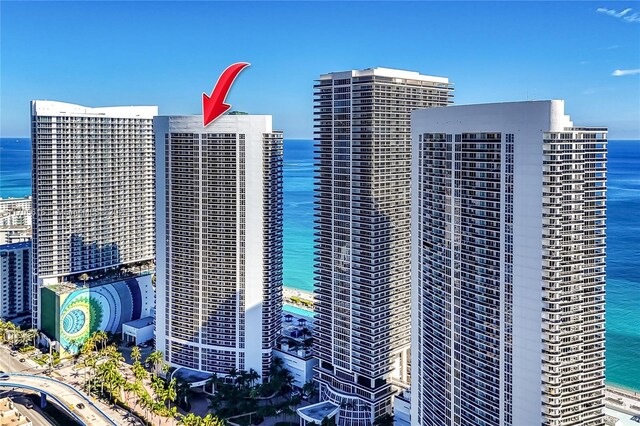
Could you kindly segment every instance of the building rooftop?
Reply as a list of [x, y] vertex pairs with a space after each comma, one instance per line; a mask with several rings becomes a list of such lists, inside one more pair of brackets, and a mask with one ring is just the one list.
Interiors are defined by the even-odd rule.
[[146, 327], [153, 324], [155, 318], [151, 317], [145, 317], [139, 319], [130, 321], [122, 324], [125, 325], [138, 329]]
[[12, 402], [10, 398], [0, 398], [0, 426], [25, 426], [33, 424], [29, 419], [21, 413], [15, 409], [14, 403]]
[[180, 379], [188, 383], [192, 386], [199, 386], [203, 385], [211, 378], [212, 374], [204, 372], [198, 370], [194, 370], [186, 367], [179, 367], [171, 374], [171, 378]]
[[28, 241], [24, 242], [20, 242], [2, 245], [0, 245], [0, 251], [16, 250], [21, 249], [29, 248], [31, 245], [31, 241]]
[[320, 80], [335, 78], [361, 77], [372, 76], [376, 76], [396, 78], [411, 80], [425, 81], [443, 83], [449, 83], [449, 79], [445, 77], [431, 76], [418, 73], [420, 72], [380, 67], [368, 68], [360, 70], [354, 70], [328, 73], [321, 75]]
[[0, 203], [6, 203], [25, 202], [31, 200], [31, 196], [26, 196], [24, 197], [12, 197], [4, 198], [0, 197]]
[[32, 100], [31, 105], [32, 115], [36, 116], [81, 116], [98, 117], [121, 118], [144, 119], [151, 119], [158, 114], [158, 106], [128, 106], [98, 107], [96, 108], [56, 101], [40, 100]]

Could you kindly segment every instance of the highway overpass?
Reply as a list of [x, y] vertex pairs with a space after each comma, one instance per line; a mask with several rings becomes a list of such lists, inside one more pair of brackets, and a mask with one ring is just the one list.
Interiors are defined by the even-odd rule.
[[[73, 418], [77, 420], [80, 424], [90, 426], [117, 426], [119, 425], [97, 406], [83, 393], [77, 390], [71, 386], [58, 380], [44, 376], [18, 373], [4, 373], [9, 376], [8, 380], [0, 380], [0, 388], [16, 388], [25, 389], [40, 393], [43, 403], [49, 399], [55, 401], [57, 405]], [[80, 409], [76, 405], [82, 403], [84, 404], [84, 408]]]

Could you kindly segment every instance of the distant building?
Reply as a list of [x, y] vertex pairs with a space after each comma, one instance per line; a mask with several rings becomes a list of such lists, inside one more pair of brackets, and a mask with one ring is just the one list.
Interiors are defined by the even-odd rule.
[[31, 241], [32, 212], [31, 201], [31, 196], [18, 198], [0, 199], [0, 245], [13, 243]]
[[392, 395], [409, 383], [410, 313], [410, 112], [416, 109], [451, 105], [453, 87], [447, 78], [428, 76], [413, 72], [381, 68], [323, 74], [315, 85], [315, 138], [316, 142], [315, 217], [316, 236], [315, 305], [315, 350], [320, 363], [316, 368], [321, 401], [328, 401], [342, 407], [339, 411], [339, 426], [368, 426], [379, 416], [392, 413]]
[[576, 127], [564, 112], [564, 102], [557, 100], [457, 106], [416, 111], [412, 115], [413, 163], [412, 250], [412, 425], [498, 424], [503, 425], [603, 425], [605, 312], [606, 128]]
[[0, 317], [4, 320], [13, 318], [30, 313], [31, 307], [31, 242], [22, 242], [5, 245], [0, 245], [0, 298], [1, 304], [0, 313]]
[[263, 378], [267, 377], [274, 347], [281, 328], [282, 286], [282, 132], [272, 131], [271, 116], [243, 115], [225, 115], [206, 127], [202, 125], [202, 116], [165, 116], [154, 118], [157, 154], [157, 282], [156, 348], [163, 352], [169, 365], [183, 369], [184, 377], [202, 377], [214, 372], [222, 376], [232, 369], [245, 370], [253, 369]]
[[0, 245], [31, 241], [32, 233], [31, 226], [21, 225], [12, 225], [10, 226], [0, 227]]
[[145, 106], [92, 108], [59, 102], [37, 100], [31, 102], [34, 219], [33, 236], [33, 326], [41, 329], [43, 317], [52, 313], [42, 311], [39, 297], [41, 288], [52, 285], [79, 285], [118, 272], [125, 268], [148, 269], [155, 256], [154, 199], [154, 143], [151, 118], [157, 114], [157, 106]]
[[31, 196], [27, 196], [20, 198], [5, 198], [7, 199], [0, 198], [0, 228], [16, 226], [26, 226], [30, 227], [32, 222], [31, 217], [32, 212], [31, 201]]

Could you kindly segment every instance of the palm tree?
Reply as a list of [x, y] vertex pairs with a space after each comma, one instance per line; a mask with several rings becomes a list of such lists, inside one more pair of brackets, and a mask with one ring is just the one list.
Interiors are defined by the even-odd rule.
[[16, 341], [16, 335], [17, 327], [11, 322], [9, 321], [4, 324], [6, 324], [6, 328], [5, 333], [10, 332], [11, 336], [12, 344], [13, 347], [15, 347]]
[[235, 379], [238, 375], [238, 372], [236, 368], [234, 367], [230, 369], [227, 375], [228, 378], [232, 379], [232, 381], [235, 381]]
[[158, 375], [158, 369], [159, 365], [163, 362], [163, 355], [161, 351], [157, 350], [155, 350], [147, 357], [146, 362], [154, 366], [154, 373], [157, 378]]
[[188, 426], [201, 426], [201, 422], [202, 418], [198, 416], [193, 413], [190, 413], [185, 416], [181, 417], [178, 423], [179, 425]]
[[260, 379], [260, 375], [255, 370], [251, 368], [248, 373], [247, 375], [247, 379], [249, 383], [249, 384], [252, 388], [256, 382]]
[[142, 356], [141, 353], [140, 349], [138, 346], [134, 346], [132, 349], [131, 354], [131, 359], [135, 362], [139, 362]]
[[191, 405], [189, 400], [191, 389], [190, 383], [178, 378], [176, 388], [176, 400], [178, 405], [186, 411], [189, 411]]
[[84, 273], [79, 276], [79, 279], [83, 281], [83, 286], [86, 286], [86, 282], [89, 278], [89, 275], [86, 273]]
[[303, 393], [306, 397], [310, 399], [315, 396], [316, 396], [318, 392], [316, 388], [315, 383], [312, 379], [304, 384], [302, 389]]
[[200, 424], [200, 426], [225, 426], [225, 421], [209, 413], [203, 418]]
[[91, 337], [98, 343], [98, 341], [101, 345], [101, 348], [104, 349], [108, 340], [108, 336], [106, 332], [101, 330], [94, 332]]
[[164, 395], [169, 407], [171, 408], [171, 403], [175, 401], [177, 396], [176, 385], [176, 378], [172, 379], [168, 382], [166, 387], [166, 391]]
[[22, 347], [29, 343], [31, 339], [27, 332], [19, 329], [15, 329], [17, 330], [14, 332], [17, 336], [15, 340], [18, 345]]

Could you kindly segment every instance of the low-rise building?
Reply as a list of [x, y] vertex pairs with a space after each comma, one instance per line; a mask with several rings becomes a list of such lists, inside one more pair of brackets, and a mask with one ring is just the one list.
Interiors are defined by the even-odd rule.
[[32, 422], [29, 418], [25, 416], [16, 409], [13, 401], [9, 398], [2, 398], [0, 401], [0, 426], [32, 426]]
[[132, 343], [136, 345], [146, 342], [154, 338], [154, 318], [150, 316], [127, 322], [122, 324], [122, 340], [127, 343]]
[[394, 400], [394, 426], [411, 426], [411, 394], [410, 389], [406, 389], [401, 392], [395, 395]]
[[313, 368], [318, 362], [313, 353], [312, 341], [313, 325], [312, 317], [296, 316], [286, 312], [283, 316], [282, 334], [278, 339], [277, 344], [273, 351], [273, 356], [284, 360], [284, 367], [290, 371], [294, 378], [293, 386], [300, 388], [313, 379]]
[[[139, 319], [153, 317], [155, 306], [155, 295], [152, 283], [152, 264], [148, 263], [146, 271], [143, 266], [130, 269], [124, 268], [103, 276], [94, 275], [83, 281], [83, 275], [76, 281], [46, 286], [41, 289], [41, 304], [43, 311], [49, 313], [42, 316], [42, 331], [53, 341], [56, 350], [74, 353], [93, 332], [100, 330], [115, 334], [123, 332], [123, 325]], [[140, 335], [147, 331], [142, 327]], [[149, 340], [152, 336], [144, 340]]]

